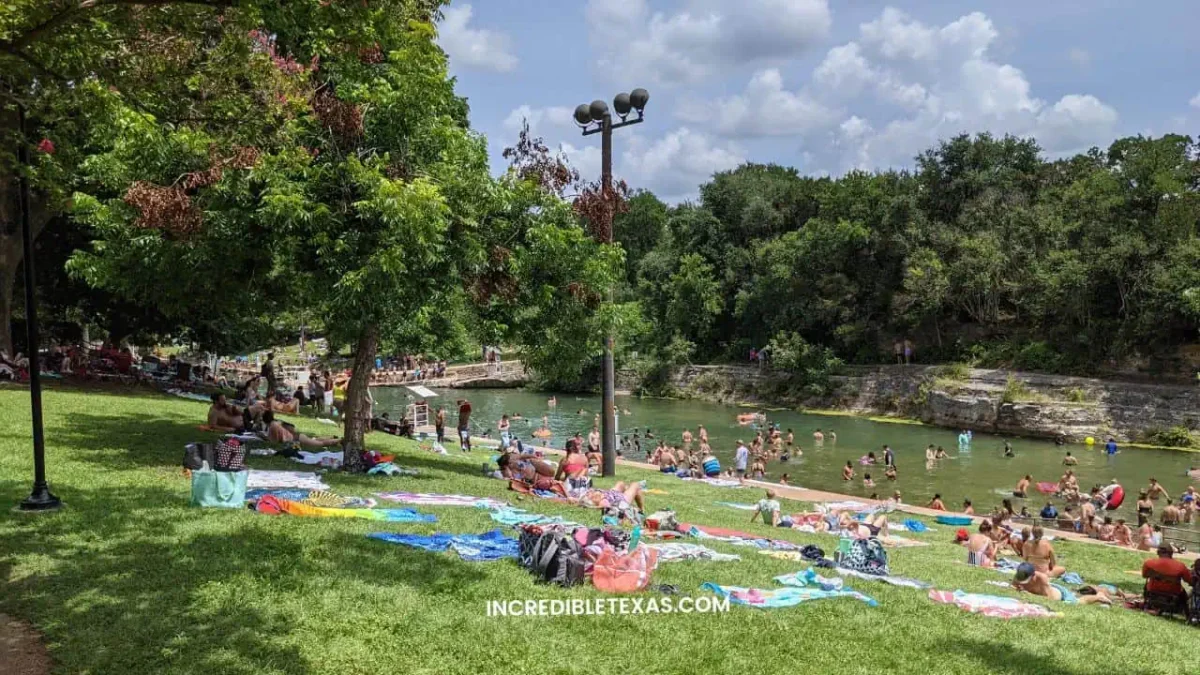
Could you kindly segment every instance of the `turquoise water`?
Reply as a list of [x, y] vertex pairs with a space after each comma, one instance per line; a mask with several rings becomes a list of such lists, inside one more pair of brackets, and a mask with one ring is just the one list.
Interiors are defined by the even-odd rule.
[[[774, 461], [767, 466], [767, 481], [788, 473], [790, 484], [869, 497], [873, 492], [884, 498], [899, 489], [907, 503], [923, 504], [939, 492], [949, 509], [958, 510], [965, 498], [971, 498], [978, 513], [989, 509], [1011, 493], [1020, 477], [1030, 473], [1035, 482], [1057, 482], [1066, 469], [1061, 462], [1067, 450], [1079, 459], [1074, 468], [1082, 489], [1118, 478], [1128, 495], [1117, 515], [1136, 523], [1134, 504], [1138, 490], [1147, 486], [1151, 477], [1157, 478], [1174, 498], [1190, 483], [1185, 472], [1192, 466], [1200, 466], [1200, 454], [1160, 450], [1128, 449], [1109, 459], [1100, 447], [1090, 449], [1083, 445], [1055, 446], [1052, 442], [976, 433], [969, 451], [959, 452], [956, 431], [926, 426], [876, 422], [860, 417], [828, 416], [744, 408], [701, 402], [617, 397], [617, 406], [629, 413], [619, 415], [619, 431], [622, 436], [651, 431], [656, 438], [641, 445], [652, 450], [658, 438], [679, 446], [682, 429], [706, 425], [712, 447], [724, 465], [730, 462], [738, 440], [751, 441], [756, 429], [737, 425], [737, 414], [763, 411], [771, 423], [779, 423], [785, 436], [790, 427], [804, 454], [785, 463]], [[455, 398], [467, 397], [473, 404], [472, 429], [477, 433], [494, 428], [502, 413], [520, 413], [524, 418], [511, 425], [523, 441], [560, 448], [576, 430], [586, 437], [600, 409], [600, 397], [559, 394], [557, 408], [548, 407], [548, 394], [516, 390], [446, 390], [438, 400], [447, 407], [448, 419], [455, 419]], [[894, 482], [885, 480], [882, 467], [861, 466], [858, 459], [873, 450], [882, 461], [882, 444], [889, 444], [895, 452], [899, 478]], [[408, 401], [407, 391], [399, 388], [373, 389], [379, 411], [388, 410], [395, 416]], [[942, 445], [951, 457], [927, 464], [924, 453], [927, 444]], [[1032, 513], [1041, 509], [1046, 499], [1031, 489], [1029, 500], [1014, 500], [1014, 506], [1027, 505]], [[549, 439], [533, 439], [532, 433], [546, 416], [554, 436]], [[841, 469], [849, 459], [855, 465], [855, 481], [841, 481]], [[1003, 441], [1011, 441], [1016, 458], [1002, 457]], [[828, 438], [821, 446], [814, 444], [813, 432], [821, 428]], [[877, 488], [862, 487], [863, 473], [871, 473]], [[837, 434], [836, 442], [828, 439], [831, 431]], [[1061, 511], [1062, 501], [1053, 500]]]

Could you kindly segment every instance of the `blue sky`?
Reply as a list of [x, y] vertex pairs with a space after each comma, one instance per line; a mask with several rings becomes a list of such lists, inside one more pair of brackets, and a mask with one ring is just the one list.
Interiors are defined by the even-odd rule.
[[469, 98], [473, 126], [488, 137], [495, 169], [502, 170], [501, 150], [515, 139], [522, 117], [553, 146], [560, 146], [587, 178], [599, 174], [599, 138], [582, 138], [569, 117], [574, 105], [644, 86], [652, 93], [644, 124], [616, 131], [614, 170], [634, 187], [649, 188], [670, 202], [692, 198], [708, 175], [746, 161], [781, 163], [815, 175], [911, 165], [914, 154], [955, 133], [985, 131], [1033, 135], [1050, 156], [1068, 154], [1130, 134], [1190, 133], [1200, 121], [1200, 39], [1200, 1], [1171, 0], [1137, 3], [1126, 0], [981, 0], [977, 1], [771, 0], [453, 0], [438, 31], [461, 94]]

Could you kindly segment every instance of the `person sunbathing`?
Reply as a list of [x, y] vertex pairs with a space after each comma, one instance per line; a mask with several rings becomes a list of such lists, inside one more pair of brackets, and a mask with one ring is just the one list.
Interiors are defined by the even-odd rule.
[[1055, 552], [1051, 542], [1043, 539], [1044, 532], [1042, 526], [1035, 526], [1030, 530], [1031, 538], [1027, 537], [1022, 548], [1022, 556], [1026, 562], [1031, 563], [1037, 571], [1054, 578], [1062, 576], [1065, 572], [1065, 568], [1057, 564]]
[[1126, 523], [1126, 519], [1118, 519], [1116, 527], [1114, 531], [1114, 542], [1120, 546], [1133, 547], [1133, 534], [1131, 529]]
[[269, 392], [264, 402], [268, 409], [272, 411], [291, 414], [295, 414], [299, 412], [300, 403], [299, 399], [291, 399], [290, 401], [284, 402], [281, 394], [277, 391]]
[[963, 543], [968, 551], [968, 564], [984, 567], [994, 567], [994, 561], [996, 557], [996, 548], [993, 536], [993, 527], [990, 521], [984, 520], [980, 525], [977, 533], [970, 535]]
[[1103, 589], [1092, 587], [1081, 587], [1078, 596], [1066, 586], [1052, 582], [1049, 576], [1036, 570], [1033, 565], [1027, 562], [1019, 565], [1012, 583], [1013, 587], [1019, 591], [1027, 592], [1063, 602], [1067, 604], [1097, 604], [1112, 605], [1112, 600]]
[[263, 413], [262, 419], [267, 428], [268, 440], [279, 443], [296, 442], [306, 448], [334, 447], [341, 443], [339, 438], [311, 438], [304, 434], [285, 427], [281, 421], [275, 419], [273, 412], [268, 410]]
[[567, 454], [559, 463], [554, 475], [555, 480], [563, 481], [570, 492], [591, 487], [591, 480], [589, 476], [589, 466], [587, 458], [578, 446], [568, 445]]
[[211, 396], [212, 403], [208, 412], [207, 424], [215, 429], [223, 431], [236, 431], [242, 427], [243, 423], [242, 410], [228, 403], [223, 393], [216, 393]]
[[521, 457], [512, 453], [507, 453], [498, 458], [497, 462], [503, 477], [512, 480], [520, 480], [532, 484], [536, 484], [539, 477], [554, 479], [556, 472], [556, 468], [543, 460], [530, 457]]
[[599, 489], [593, 488], [582, 492], [573, 498], [580, 505], [618, 512], [625, 517], [633, 516], [636, 520], [636, 513], [632, 513], [632, 507], [636, 506], [638, 512], [645, 512], [640, 483], [634, 482], [618, 482], [610, 489]]

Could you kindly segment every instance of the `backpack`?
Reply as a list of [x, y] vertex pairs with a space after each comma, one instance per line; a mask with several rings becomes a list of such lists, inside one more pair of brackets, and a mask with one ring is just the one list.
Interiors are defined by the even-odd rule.
[[874, 575], [886, 576], [890, 574], [886, 553], [879, 539], [873, 537], [866, 540], [855, 540], [852, 544], [850, 550], [839, 563], [840, 567]]
[[545, 529], [531, 527], [523, 529], [518, 544], [520, 561], [539, 581], [557, 584], [564, 587], [579, 585], [585, 582], [585, 564], [582, 545], [570, 534], [560, 529]]
[[212, 443], [192, 443], [185, 446], [185, 453], [183, 462], [183, 466], [187, 469], [194, 471], [201, 470], [204, 462], [207, 462], [209, 469], [214, 470], [216, 462], [215, 447]]

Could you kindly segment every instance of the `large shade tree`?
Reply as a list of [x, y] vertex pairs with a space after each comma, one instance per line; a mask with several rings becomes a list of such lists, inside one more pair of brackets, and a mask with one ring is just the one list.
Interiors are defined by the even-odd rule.
[[[468, 128], [466, 102], [455, 94], [444, 55], [435, 43], [435, 17], [428, 2], [371, 2], [346, 32], [333, 32], [300, 12], [256, 12], [262, 25], [246, 35], [246, 59], [265, 70], [255, 82], [269, 119], [253, 136], [220, 133], [192, 124], [165, 124], [115, 100], [106, 110], [110, 117], [93, 140], [94, 153], [83, 166], [89, 182], [75, 199], [76, 213], [97, 233], [93, 247], [72, 259], [72, 270], [87, 280], [180, 318], [238, 327], [275, 312], [305, 310], [320, 317], [332, 341], [353, 345], [353, 374], [347, 391], [346, 466], [356, 468], [368, 423], [367, 386], [379, 347], [414, 350], [428, 345], [439, 316], [468, 308], [481, 319], [470, 323], [488, 336], [532, 343], [549, 317], [604, 314], [601, 291], [620, 273], [620, 249], [598, 244], [583, 231], [570, 204], [513, 171], [497, 180], [490, 175], [485, 140]], [[317, 15], [339, 5], [298, 3]]]

